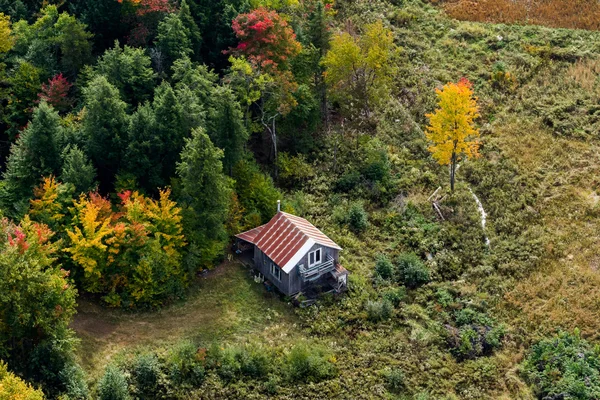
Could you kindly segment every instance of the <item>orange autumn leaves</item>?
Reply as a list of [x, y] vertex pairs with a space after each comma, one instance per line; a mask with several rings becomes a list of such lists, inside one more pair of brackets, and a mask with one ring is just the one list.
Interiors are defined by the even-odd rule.
[[433, 114], [427, 114], [430, 122], [425, 134], [428, 140], [432, 143], [429, 149], [435, 159], [442, 165], [451, 165], [451, 185], [454, 189], [454, 177], [457, 164], [460, 160], [478, 157], [479, 143], [478, 139], [480, 134], [473, 121], [479, 116], [477, 102], [472, 90], [472, 85], [468, 80], [463, 78], [457, 83], [447, 83], [442, 90], [436, 90], [438, 97], [438, 107]]
[[51, 178], [46, 178], [44, 182], [36, 191], [36, 199], [32, 201], [30, 214], [33, 219], [45, 221], [54, 226], [62, 237], [62, 251], [74, 268], [83, 288], [88, 292], [100, 294], [109, 305], [129, 307], [140, 306], [157, 306], [165, 300], [178, 295], [187, 282], [187, 276], [182, 265], [185, 242], [181, 220], [181, 210], [170, 198], [170, 190], [161, 190], [158, 200], [148, 198], [137, 192], [127, 191], [119, 194], [120, 203], [115, 206], [107, 199], [96, 193], [81, 196], [76, 200], [67, 204], [61, 203], [61, 193], [68, 189]]

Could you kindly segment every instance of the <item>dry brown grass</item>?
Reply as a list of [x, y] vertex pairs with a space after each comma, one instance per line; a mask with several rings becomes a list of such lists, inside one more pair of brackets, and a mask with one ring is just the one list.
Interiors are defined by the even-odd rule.
[[518, 23], [542, 25], [557, 28], [600, 30], [600, 4], [595, 0], [446, 0], [434, 0], [433, 3], [441, 3], [450, 16], [457, 19], [482, 22], [505, 23]]
[[517, 313], [514, 325], [527, 332], [533, 333], [530, 340], [558, 329], [571, 330], [578, 326], [586, 337], [600, 340], [600, 243], [600, 212], [598, 186], [600, 174], [600, 145], [592, 141], [580, 141], [558, 138], [540, 124], [524, 125], [516, 120], [505, 121], [499, 130], [497, 139], [506, 155], [517, 162], [523, 170], [530, 171], [539, 177], [540, 202], [537, 207], [543, 225], [547, 230], [546, 256], [542, 268], [520, 283], [506, 297], [507, 305]]

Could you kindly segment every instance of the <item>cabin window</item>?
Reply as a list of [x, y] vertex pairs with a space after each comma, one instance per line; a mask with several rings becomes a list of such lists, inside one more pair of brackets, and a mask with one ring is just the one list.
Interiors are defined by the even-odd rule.
[[309, 254], [309, 267], [319, 264], [322, 262], [322, 249], [318, 249], [310, 253]]
[[281, 270], [278, 266], [273, 263], [271, 263], [271, 273], [274, 278], [279, 281], [281, 280]]

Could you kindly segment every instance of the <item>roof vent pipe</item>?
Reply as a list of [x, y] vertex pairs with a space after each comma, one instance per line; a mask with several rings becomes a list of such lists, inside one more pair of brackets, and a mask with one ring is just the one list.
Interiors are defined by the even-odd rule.
[[281, 212], [281, 201], [279, 200], [277, 200], [277, 212]]

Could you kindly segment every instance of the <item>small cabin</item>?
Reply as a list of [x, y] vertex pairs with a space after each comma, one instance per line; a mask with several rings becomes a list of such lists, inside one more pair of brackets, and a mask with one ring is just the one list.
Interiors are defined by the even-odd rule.
[[279, 211], [268, 223], [243, 233], [236, 236], [238, 252], [244, 251], [253, 254], [254, 268], [282, 293], [288, 296], [293, 296], [301, 293], [307, 295], [312, 292], [343, 292], [347, 286], [348, 271], [339, 264], [339, 257], [340, 247], [307, 220], [284, 212]]

